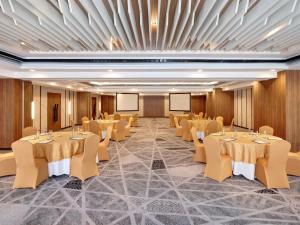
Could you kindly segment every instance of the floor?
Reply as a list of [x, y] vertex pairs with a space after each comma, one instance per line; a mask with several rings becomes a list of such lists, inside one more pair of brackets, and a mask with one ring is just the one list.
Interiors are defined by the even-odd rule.
[[109, 149], [111, 160], [99, 164], [100, 176], [92, 178], [82, 183], [76, 179], [65, 176], [51, 178], [34, 190], [29, 189], [11, 190], [14, 177], [8, 177], [0, 178], [0, 225], [18, 225], [22, 224], [43, 225], [80, 225], [106, 225], [110, 224], [127, 225], [131, 224], [136, 225], [163, 225], [230, 224], [300, 224], [300, 177], [289, 177], [291, 190], [267, 190], [257, 181], [249, 181], [240, 176], [236, 176], [221, 183], [202, 177], [205, 164], [192, 163], [193, 144], [183, 141], [175, 136], [175, 129], [169, 128], [167, 119], [140, 119], [140, 127], [133, 129], [134, 133], [129, 140], [119, 143], [112, 142]]

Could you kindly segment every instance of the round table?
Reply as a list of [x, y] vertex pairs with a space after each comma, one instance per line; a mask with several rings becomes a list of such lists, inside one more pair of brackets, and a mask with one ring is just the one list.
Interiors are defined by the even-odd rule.
[[45, 158], [48, 162], [48, 169], [49, 177], [56, 175], [56, 176], [66, 174], [70, 174], [70, 164], [72, 156], [76, 154], [82, 153], [84, 150], [84, 140], [89, 136], [94, 134], [87, 132], [74, 132], [74, 136], [72, 132], [54, 132], [51, 137], [49, 134], [42, 135], [41, 134], [37, 140], [35, 135], [22, 138], [21, 140], [26, 140], [33, 144], [34, 158]]
[[[130, 114], [120, 114], [121, 120], [126, 120], [128, 122], [130, 118], [131, 117], [134, 115]], [[112, 120], [114, 119], [114, 115], [109, 115], [109, 119]]]
[[[118, 124], [119, 120], [96, 120], [99, 124], [102, 134], [102, 138], [104, 139], [106, 135], [106, 131], [109, 126], [112, 126], [114, 128], [117, 122]], [[90, 121], [84, 121], [83, 124], [83, 129], [84, 131], [88, 131], [89, 129], [89, 125]]]
[[254, 180], [255, 174], [255, 169], [256, 159], [266, 157], [268, 156], [269, 147], [268, 149], [269, 144], [277, 141], [282, 139], [280, 138], [268, 135], [264, 135], [255, 133], [241, 132], [227, 132], [223, 133], [216, 133], [208, 135], [219, 141], [221, 149], [221, 154], [229, 155], [232, 159], [233, 173], [235, 175], [244, 175], [247, 179]]

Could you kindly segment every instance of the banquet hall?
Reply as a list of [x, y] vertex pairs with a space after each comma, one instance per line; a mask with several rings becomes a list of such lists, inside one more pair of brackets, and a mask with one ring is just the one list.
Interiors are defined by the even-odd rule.
[[300, 0], [7, 0], [0, 0], [0, 225], [188, 225], [211, 224], [221, 225], [242, 224], [300, 224], [300, 8]]

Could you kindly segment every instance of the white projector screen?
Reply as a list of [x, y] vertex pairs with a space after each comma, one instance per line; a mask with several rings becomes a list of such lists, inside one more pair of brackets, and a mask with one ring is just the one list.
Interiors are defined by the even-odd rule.
[[170, 93], [169, 96], [169, 110], [172, 111], [191, 111], [191, 94], [189, 93]]
[[132, 93], [134, 94], [128, 93], [117, 93], [116, 96], [116, 111], [139, 111], [139, 94], [137, 93]]

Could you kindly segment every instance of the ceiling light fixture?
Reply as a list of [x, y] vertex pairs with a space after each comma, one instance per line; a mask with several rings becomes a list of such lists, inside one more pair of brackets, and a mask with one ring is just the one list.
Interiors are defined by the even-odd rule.
[[276, 70], [274, 69], [270, 69], [271, 72], [276, 72]]
[[68, 84], [67, 88], [70, 89], [73, 87], [69, 85]]
[[203, 72], [203, 70], [201, 69], [196, 70], [199, 72]]
[[113, 72], [113, 70], [111, 69], [109, 69], [108, 72]]
[[37, 70], [32, 69], [28, 70], [31, 72], [35, 72]]
[[52, 86], [55, 86], [58, 85], [54, 82], [53, 82], [48, 83]]
[[21, 42], [21, 45], [25, 46], [27, 44], [25, 42]]

